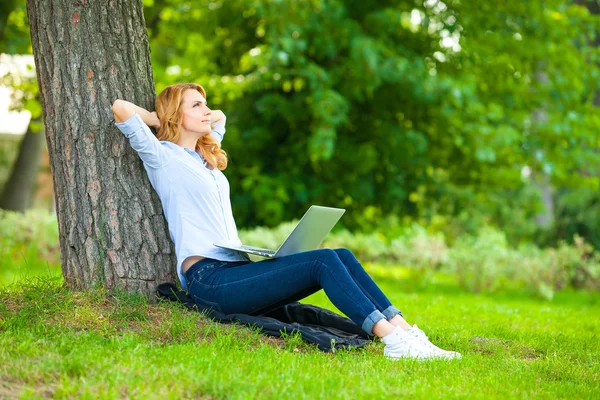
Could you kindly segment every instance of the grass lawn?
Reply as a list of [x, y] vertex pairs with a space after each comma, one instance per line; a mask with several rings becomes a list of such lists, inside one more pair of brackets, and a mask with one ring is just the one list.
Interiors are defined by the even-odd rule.
[[[394, 303], [401, 308], [409, 322], [418, 324], [437, 345], [463, 353], [463, 360], [441, 361], [389, 361], [382, 356], [383, 343], [375, 342], [363, 349], [323, 353], [293, 336], [285, 339], [269, 338], [245, 327], [216, 324], [201, 315], [172, 304], [151, 304], [136, 295], [108, 295], [101, 290], [85, 293], [73, 293], [61, 288], [60, 279], [30, 278], [16, 285], [0, 287], [0, 398], [147, 398], [170, 399], [193, 398], [355, 398], [359, 399], [420, 398], [600, 398], [600, 294], [561, 292], [550, 303], [523, 293], [508, 293], [486, 296], [475, 295], [459, 290], [448, 277], [436, 276], [418, 279], [404, 269], [366, 266]], [[305, 301], [334, 309], [321, 291]]]

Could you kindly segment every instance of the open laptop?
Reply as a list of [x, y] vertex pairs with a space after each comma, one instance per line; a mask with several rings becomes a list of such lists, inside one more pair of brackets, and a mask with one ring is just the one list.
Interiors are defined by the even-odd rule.
[[244, 245], [231, 244], [225, 243], [214, 243], [215, 246], [257, 255], [269, 258], [275, 258], [292, 254], [316, 249], [344, 213], [345, 209], [332, 208], [312, 205], [277, 250], [273, 250]]

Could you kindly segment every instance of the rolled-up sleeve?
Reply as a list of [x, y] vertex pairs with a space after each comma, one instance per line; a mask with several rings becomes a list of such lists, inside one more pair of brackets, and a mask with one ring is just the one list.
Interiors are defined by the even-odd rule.
[[212, 122], [213, 128], [211, 132], [211, 136], [216, 139], [219, 143], [221, 143], [223, 139], [223, 137], [226, 131], [224, 125], [218, 122]]
[[143, 121], [140, 116], [136, 113], [126, 121], [115, 124], [124, 135], [129, 139], [131, 147], [137, 152], [139, 156], [146, 165], [152, 168], [159, 168], [166, 165], [170, 156], [167, 150], [162, 146], [160, 142]]

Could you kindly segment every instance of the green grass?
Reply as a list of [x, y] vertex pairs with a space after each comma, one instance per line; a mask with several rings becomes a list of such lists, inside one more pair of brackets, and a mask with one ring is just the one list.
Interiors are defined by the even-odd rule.
[[[13, 285], [0, 288], [0, 398], [146, 398], [169, 399], [194, 398], [346, 398], [373, 399], [402, 398], [596, 398], [600, 392], [600, 295], [581, 292], [559, 292], [552, 302], [543, 301], [522, 292], [480, 296], [461, 291], [448, 276], [418, 277], [403, 269], [366, 266], [395, 304], [403, 310], [406, 318], [426, 331], [434, 343], [463, 353], [463, 359], [450, 361], [389, 361], [382, 356], [382, 344], [376, 341], [363, 349], [323, 353], [294, 336], [283, 339], [270, 338], [245, 327], [218, 324], [174, 304], [150, 304], [138, 295], [108, 294], [101, 290], [75, 294], [62, 288], [60, 279], [28, 277]], [[305, 301], [334, 309], [321, 291]]]

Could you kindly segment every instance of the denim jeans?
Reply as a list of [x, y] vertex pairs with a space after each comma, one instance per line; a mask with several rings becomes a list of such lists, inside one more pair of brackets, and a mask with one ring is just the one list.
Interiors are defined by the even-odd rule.
[[254, 262], [250, 261], [230, 262], [206, 258], [192, 265], [185, 273], [189, 293], [200, 310], [211, 309], [224, 314], [239, 313], [255, 315], [267, 312], [288, 303], [300, 300], [322, 289], [334, 305], [370, 335], [374, 325], [383, 318], [389, 319], [402, 313], [393, 306], [350, 251], [343, 249], [321, 249], [294, 254], [274, 259], [270, 259]]

